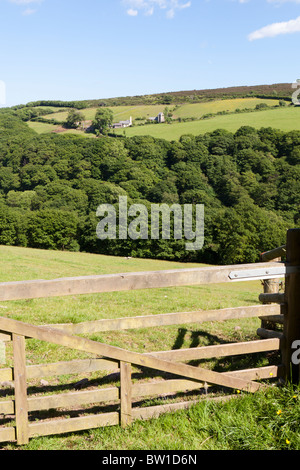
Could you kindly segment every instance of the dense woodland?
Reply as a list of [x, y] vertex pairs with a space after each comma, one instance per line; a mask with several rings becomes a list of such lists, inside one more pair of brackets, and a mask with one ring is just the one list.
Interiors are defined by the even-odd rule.
[[[73, 135], [37, 134], [12, 110], [7, 109], [0, 112], [0, 244], [59, 250], [73, 250], [115, 255], [222, 264], [226, 264], [258, 261], [260, 252], [285, 244], [286, 229], [298, 226], [300, 218], [300, 131], [286, 133], [270, 128], [256, 129], [242, 126], [235, 134], [222, 130], [199, 136], [183, 135], [179, 141], [170, 142], [150, 137], [118, 138], [109, 137], [89, 138]], [[141, 203], [150, 208], [151, 203], [205, 204], [205, 244], [201, 251], [186, 251], [185, 240], [99, 240], [96, 236], [97, 217], [96, 210], [99, 205], [105, 203], [117, 204], [119, 195], [128, 195], [128, 204]]]

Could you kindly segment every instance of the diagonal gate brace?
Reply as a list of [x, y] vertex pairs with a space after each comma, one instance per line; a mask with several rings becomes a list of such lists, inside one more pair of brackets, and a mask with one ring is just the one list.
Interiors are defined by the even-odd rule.
[[149, 355], [145, 355], [101, 343], [77, 336], [73, 336], [60, 330], [52, 328], [32, 325], [11, 319], [0, 317], [0, 330], [56, 344], [78, 350], [83, 351], [114, 360], [127, 362], [136, 365], [166, 372], [193, 380], [222, 386], [233, 389], [237, 389], [249, 392], [254, 392], [263, 387], [260, 383], [231, 376], [226, 376], [217, 372], [184, 364], [180, 364], [165, 360]]

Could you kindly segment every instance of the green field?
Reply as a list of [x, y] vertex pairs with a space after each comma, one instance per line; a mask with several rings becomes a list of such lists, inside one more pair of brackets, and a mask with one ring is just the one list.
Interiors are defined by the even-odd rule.
[[228, 99], [205, 102], [206, 103], [190, 104], [186, 104], [178, 107], [174, 112], [174, 118], [189, 118], [193, 117], [200, 118], [204, 115], [211, 113], [216, 113], [226, 111], [233, 112], [237, 109], [254, 109], [258, 105], [265, 104], [271, 107], [278, 105], [278, 100], [265, 99], [253, 98], [239, 98], [235, 99]]
[[157, 124], [138, 127], [133, 127], [125, 129], [119, 129], [114, 132], [121, 135], [125, 130], [125, 135], [129, 137], [141, 135], [149, 135], [158, 138], [162, 138], [168, 140], [178, 140], [182, 135], [187, 134], [198, 135], [213, 131], [216, 129], [223, 129], [234, 132], [242, 126], [251, 126], [258, 129], [262, 127], [271, 127], [279, 129], [283, 131], [300, 130], [300, 108], [289, 107], [246, 113], [218, 116], [205, 120], [181, 123], [163, 124]]
[[[254, 282], [214, 285], [192, 286], [106, 293], [89, 295], [68, 296], [60, 298], [53, 298], [2, 302], [0, 306], [1, 315], [34, 324], [76, 323], [101, 319], [190, 311], [215, 309], [258, 304], [258, 295], [262, 290], [260, 282]], [[67, 277], [132, 272], [168, 270], [202, 266], [195, 264], [187, 264], [172, 262], [107, 256], [84, 253], [61, 252], [14, 247], [0, 246], [1, 259], [0, 282], [36, 279], [52, 279]], [[247, 319], [238, 323], [244, 329], [235, 331], [236, 321], [202, 324], [199, 331], [199, 325], [185, 325], [156, 328], [155, 330], [143, 329], [126, 332], [112, 332], [95, 335], [93, 339], [120, 347], [140, 352], [166, 350], [171, 350], [178, 341], [179, 332], [186, 331], [181, 340], [181, 347], [190, 347], [195, 341], [195, 335], [197, 331], [197, 343], [205, 345], [220, 335], [220, 339], [233, 341], [256, 337], [256, 330], [260, 323], [258, 319]], [[78, 352], [61, 349], [46, 343], [37, 344], [33, 341], [33, 350], [27, 347], [31, 362], [35, 363], [44, 362], [74, 359], [78, 357]]]
[[[178, 140], [184, 134], [199, 135], [220, 128], [233, 132], [245, 125], [257, 128], [266, 127], [272, 127], [285, 131], [300, 130], [300, 109], [292, 106], [281, 107], [249, 112], [233, 113], [237, 109], [253, 109], [259, 104], [263, 103], [273, 106], [278, 105], [278, 100], [266, 100], [255, 98], [242, 98], [240, 99], [220, 100], [203, 103], [181, 105], [175, 108], [169, 107], [172, 111], [174, 119], [196, 118], [196, 121], [182, 122], [174, 122], [170, 124], [158, 124], [137, 125], [141, 121], [136, 121], [136, 126], [124, 129], [116, 129], [114, 133], [129, 137], [143, 135], [147, 135], [168, 140]], [[114, 113], [115, 121], [128, 119], [130, 115], [134, 119], [155, 116], [165, 108], [161, 105], [153, 106], [127, 106], [111, 107]], [[57, 132], [60, 126], [36, 122], [29, 122], [28, 125], [39, 134]], [[92, 120], [98, 108], [86, 108], [82, 112], [86, 120]], [[59, 112], [45, 117], [54, 119], [65, 120], [68, 112]], [[64, 130], [63, 133], [72, 133], [91, 137], [94, 135], [78, 130]], [[226, 111], [234, 114], [219, 115], [200, 120], [204, 115]]]
[[[146, 118], [151, 117], [155, 117], [159, 112], [163, 111], [164, 107], [163, 105], [155, 105], [151, 106], [149, 105], [147, 106], [123, 106], [109, 107], [113, 112], [115, 121], [117, 122], [121, 120], [127, 120], [131, 115], [133, 119], [141, 117], [145, 117]], [[88, 108], [80, 110], [80, 113], [84, 115], [85, 120], [93, 120], [97, 111], [99, 107], [94, 108]], [[50, 119], [56, 119], [60, 121], [65, 121], [68, 115], [68, 111], [67, 111], [50, 114], [43, 117]]]
[[[98, 294], [91, 296], [83, 296], [82, 311], [80, 297], [66, 297], [62, 299], [38, 299], [29, 302], [25, 301], [10, 302], [10, 314], [16, 313], [30, 322], [30, 312], [33, 307], [36, 314], [40, 310], [39, 319], [42, 323], [49, 322], [71, 321], [82, 321], [82, 315], [86, 316], [86, 321], [102, 318], [117, 318], [121, 316], [163, 313], [200, 308], [206, 309], [224, 308], [228, 306], [250, 305], [258, 302], [257, 295], [261, 290], [259, 283], [251, 282], [220, 286], [209, 285], [197, 287], [158, 289], [143, 291]], [[0, 282], [36, 279], [52, 279], [64, 277], [119, 273], [126, 272], [156, 271], [163, 270], [205, 266], [199, 264], [174, 262], [146, 259], [114, 257], [87, 253], [64, 252], [16, 247], [0, 246]], [[73, 312], [68, 320], [66, 311], [57, 308], [58, 304], [78, 311], [78, 319], [74, 318]], [[39, 308], [45, 302], [47, 306], [47, 315], [43, 317], [44, 308]], [[20, 305], [26, 306], [26, 310], [19, 309]], [[90, 304], [85, 302], [87, 298], [91, 300]], [[131, 308], [127, 309], [132, 299]]]
[[28, 124], [29, 127], [39, 134], [53, 132], [57, 130], [59, 126], [47, 123], [43, 123], [39, 122], [29, 121]]
[[[174, 118], [188, 118], [192, 117], [199, 118], [208, 113], [215, 113], [225, 111], [233, 112], [238, 108], [241, 109], [249, 108], [253, 109], [256, 105], [264, 103], [270, 106], [278, 105], [278, 100], [274, 100], [254, 98], [242, 98], [240, 99], [229, 99], [212, 101], [200, 103], [179, 105], [173, 112]], [[130, 115], [133, 119], [140, 118], [156, 117], [159, 112], [163, 112], [166, 105], [142, 105], [140, 106], [122, 106], [110, 107], [114, 114], [114, 117], [116, 121], [129, 119]], [[96, 112], [99, 108], [87, 108], [80, 111], [82, 113], [86, 120], [93, 120], [95, 116]], [[50, 119], [56, 119], [62, 121], [66, 120], [69, 111], [53, 113], [45, 116], [45, 118]], [[169, 109], [174, 109], [174, 106], [170, 105]]]
[[28, 121], [28, 126], [33, 130], [39, 134], [50, 133], [56, 133], [71, 134], [80, 135], [86, 137], [95, 137], [95, 135], [90, 133], [86, 133], [83, 131], [79, 129], [62, 129], [61, 126], [48, 123], [46, 123], [30, 121], [29, 123]]

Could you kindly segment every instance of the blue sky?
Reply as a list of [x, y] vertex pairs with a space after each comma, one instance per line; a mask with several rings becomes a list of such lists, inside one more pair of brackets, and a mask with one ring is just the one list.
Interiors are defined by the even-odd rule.
[[268, 84], [286, 82], [291, 83], [300, 77], [297, 49], [300, 39], [300, 0], [65, 0], [0, 0], [0, 58], [0, 102], [3, 106], [4, 85], [6, 107], [41, 99], [76, 100], [138, 95], [162, 92], [248, 85]]

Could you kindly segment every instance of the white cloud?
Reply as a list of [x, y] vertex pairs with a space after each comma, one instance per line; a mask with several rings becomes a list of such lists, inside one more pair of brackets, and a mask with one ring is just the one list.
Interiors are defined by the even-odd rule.
[[191, 1], [173, 0], [123, 0], [123, 3], [130, 9], [127, 9], [127, 14], [131, 16], [137, 16], [139, 12], [144, 12], [142, 13], [148, 16], [153, 15], [156, 8], [162, 10], [166, 10], [166, 17], [170, 19], [174, 17], [177, 11], [182, 10], [191, 6]]
[[131, 16], [137, 16], [138, 14], [138, 10], [130, 9], [128, 9], [127, 12], [128, 15]]
[[25, 16], [29, 16], [33, 14], [37, 11], [35, 8], [31, 8], [31, 6], [36, 6], [42, 3], [45, 0], [8, 0], [9, 2], [23, 7], [28, 7], [24, 10], [22, 11], [22, 15]]
[[290, 34], [300, 32], [300, 16], [293, 20], [282, 22], [274, 23], [266, 26], [251, 33], [247, 38], [251, 41], [261, 39], [268, 37], [273, 37], [284, 34]]

